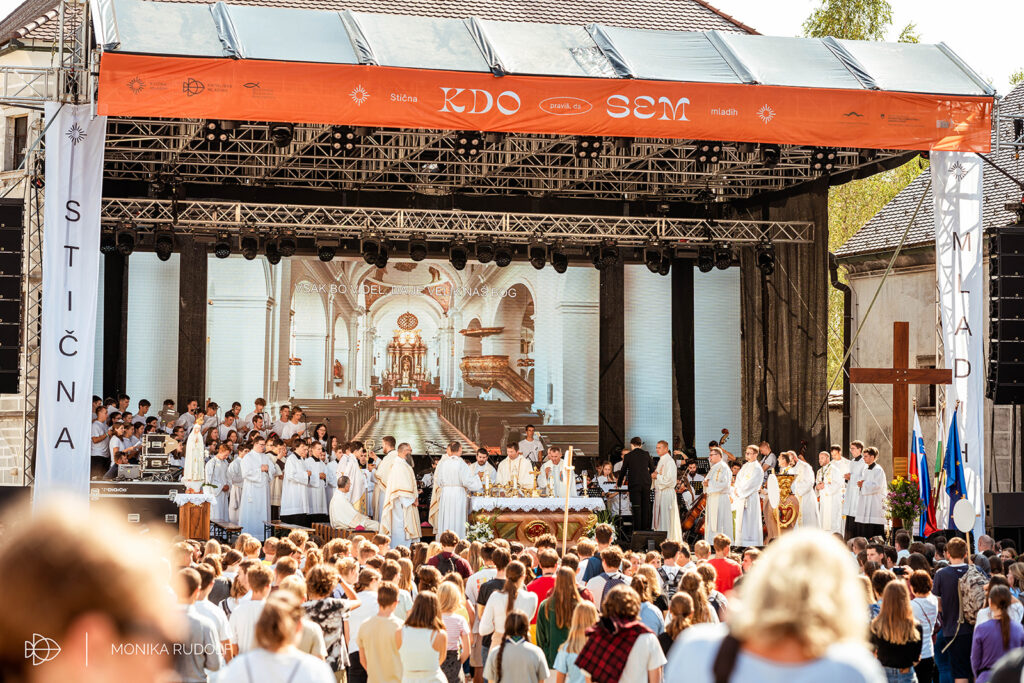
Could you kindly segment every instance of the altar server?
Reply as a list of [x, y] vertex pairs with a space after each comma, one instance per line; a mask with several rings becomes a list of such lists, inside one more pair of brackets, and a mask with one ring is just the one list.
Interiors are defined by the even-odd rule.
[[206, 463], [205, 478], [205, 483], [211, 486], [210, 491], [216, 498], [213, 514], [218, 518], [222, 518], [229, 511], [230, 485], [227, 471], [229, 466], [228, 457], [231, 452], [231, 446], [222, 443], [218, 448], [216, 456], [212, 458]]
[[395, 448], [395, 438], [391, 436], [384, 436], [382, 440], [383, 449], [385, 454], [376, 466], [375, 481], [374, 502], [376, 513], [376, 518], [383, 523], [383, 510], [387, 497], [387, 484], [392, 466], [397, 456]]
[[682, 534], [678, 504], [675, 488], [677, 481], [677, 467], [667, 442], [663, 440], [656, 443], [656, 450], [658, 460], [653, 479], [653, 484], [655, 495], [653, 514], [654, 530], [666, 532], [668, 541], [682, 543]]
[[863, 470], [865, 466], [862, 455], [864, 444], [860, 441], [851, 441], [850, 446], [851, 459], [849, 463], [848, 472], [845, 476], [846, 486], [843, 508], [843, 513], [845, 520], [845, 532], [847, 539], [861, 535], [856, 522], [857, 503], [860, 493], [860, 489], [856, 483], [862, 479]]
[[[228, 510], [228, 517], [229, 521], [235, 524], [239, 524], [242, 492], [244, 482], [244, 478], [242, 472], [242, 457], [243, 447], [240, 445], [238, 454], [229, 464], [227, 470], [227, 475], [230, 486]], [[249, 447], [245, 447], [246, 453]]]
[[288, 455], [286, 459], [282, 489], [281, 510], [281, 521], [302, 526], [308, 526], [308, 496], [307, 491], [312, 473], [304, 461], [307, 454], [307, 447], [305, 443], [299, 441]]
[[528, 460], [519, 453], [518, 446], [510, 442], [506, 447], [507, 458], [499, 463], [497, 470], [497, 483], [502, 486], [515, 482], [518, 486], [528, 488], [533, 486], [532, 469]]
[[729, 495], [731, 483], [731, 471], [723, 459], [723, 451], [718, 447], [712, 447], [708, 456], [712, 466], [703, 482], [704, 490], [707, 497], [707, 502], [705, 516], [705, 540], [711, 543], [717, 534], [725, 534], [731, 538], [734, 532], [733, 525], [733, 518]]
[[488, 461], [489, 456], [488, 451], [484, 448], [479, 448], [476, 453], [476, 461], [470, 467], [472, 473], [484, 484], [488, 483], [492, 484], [496, 483], [497, 477], [497, 471]]
[[796, 527], [818, 527], [817, 500], [815, 489], [815, 474], [812, 467], [803, 458], [790, 451], [790, 460], [794, 462], [792, 472], [796, 477], [791, 486], [791, 491], [800, 500], [800, 512]]
[[741, 504], [739, 508], [737, 524], [738, 528], [736, 545], [746, 547], [758, 547], [763, 545], [762, 507], [759, 493], [764, 480], [762, 465], [758, 462], [759, 448], [755, 445], [749, 445], [744, 452], [745, 462], [737, 475], [734, 487], [735, 493]]
[[307, 460], [311, 474], [307, 493], [309, 501], [308, 508], [309, 522], [327, 523], [329, 520], [326, 494], [325, 490], [327, 483], [326, 464], [324, 460], [324, 454], [323, 445], [318, 441], [314, 441], [310, 449], [310, 454]]
[[856, 484], [859, 490], [855, 519], [861, 534], [869, 539], [875, 536], [881, 536], [884, 532], [883, 500], [887, 487], [886, 475], [882, 468], [876, 461], [878, 454], [877, 448], [868, 447], [863, 450], [863, 459], [865, 466], [862, 471], [861, 477]]
[[339, 461], [337, 473], [339, 481], [341, 476], [348, 476], [351, 485], [345, 494], [349, 501], [356, 510], [363, 513], [367, 510], [365, 500], [367, 489], [367, 480], [361, 471], [360, 462], [364, 447], [363, 442], [355, 441], [345, 445]]
[[266, 492], [269, 482], [269, 466], [264, 460], [261, 453], [250, 451], [248, 444], [242, 444], [239, 449], [239, 454], [243, 484], [240, 499], [239, 524], [243, 527], [243, 531], [258, 538], [262, 538], [264, 534], [264, 523], [269, 520], [266, 501]]
[[416, 504], [418, 493], [414, 471], [407, 460], [411, 450], [410, 444], [402, 442], [396, 450], [389, 471], [386, 489], [386, 498], [380, 523], [382, 533], [390, 536], [392, 548], [408, 544], [419, 539], [421, 535], [420, 519]]
[[376, 521], [371, 519], [354, 508], [349, 500], [348, 494], [351, 483], [347, 476], [342, 475], [338, 482], [336, 495], [332, 499], [330, 506], [330, 522], [333, 527], [344, 529], [355, 529], [359, 527], [369, 531], [379, 531], [381, 525]]
[[483, 484], [472, 472], [461, 456], [461, 444], [453, 440], [446, 449], [446, 455], [441, 458], [436, 467], [432, 483], [431, 501], [428, 520], [436, 531], [451, 530], [461, 539], [465, 536], [468, 507], [468, 492], [481, 490]]
[[817, 483], [816, 487], [819, 499], [819, 525], [823, 530], [833, 533], [842, 533], [842, 517], [841, 513], [842, 501], [842, 477], [841, 470], [835, 466], [828, 452], [822, 451], [819, 455], [819, 463], [820, 467], [817, 474]]
[[337, 491], [337, 482], [341, 479], [338, 470], [340, 456], [343, 454], [340, 449], [333, 453], [329, 453], [325, 461], [326, 479], [325, 489], [327, 506], [329, 511], [333, 496]]
[[563, 459], [562, 450], [556, 446], [550, 446], [547, 451], [547, 457], [541, 465], [538, 480], [538, 488], [557, 498], [565, 499], [567, 490], [571, 490], [571, 496], [580, 495], [576, 481], [575, 467], [570, 467], [568, 462]]

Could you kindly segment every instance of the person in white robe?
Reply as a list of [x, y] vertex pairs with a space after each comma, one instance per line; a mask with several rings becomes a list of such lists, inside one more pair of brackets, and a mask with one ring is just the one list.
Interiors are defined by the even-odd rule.
[[329, 509], [331, 525], [336, 528], [347, 529], [356, 529], [360, 527], [369, 531], [379, 531], [380, 524], [360, 512], [353, 507], [347, 495], [351, 483], [347, 476], [342, 475], [338, 482], [337, 493], [332, 499]]
[[217, 519], [223, 519], [229, 511], [230, 485], [228, 474], [229, 463], [227, 459], [230, 453], [230, 447], [221, 444], [215, 457], [211, 458], [206, 464], [205, 478], [206, 484], [210, 485], [209, 490], [216, 499], [211, 511], [211, 517]]
[[243, 531], [259, 538], [264, 538], [264, 525], [270, 518], [266, 503], [266, 490], [269, 484], [269, 467], [263, 458], [261, 453], [254, 451], [244, 452], [240, 449], [241, 469], [243, 480], [240, 504], [239, 519], [239, 524], [243, 527]]
[[757, 445], [749, 445], [744, 452], [745, 461], [736, 477], [734, 488], [736, 496], [743, 503], [739, 509], [737, 524], [738, 528], [736, 545], [746, 547], [761, 547], [764, 543], [760, 491], [765, 478], [762, 466], [758, 461], [759, 449]]
[[723, 459], [723, 453], [719, 447], [712, 447], [708, 456], [712, 466], [703, 482], [707, 502], [705, 510], [705, 538], [710, 544], [718, 533], [724, 534], [732, 538], [734, 532], [732, 510], [729, 495], [731, 484], [731, 473], [730, 469]]
[[486, 449], [480, 447], [476, 454], [476, 461], [470, 467], [471, 471], [481, 482], [485, 486], [488, 484], [495, 485], [497, 478], [497, 470], [488, 461], [489, 455]]
[[421, 531], [419, 514], [416, 504], [418, 493], [415, 474], [407, 459], [412, 450], [408, 443], [401, 443], [397, 449], [389, 471], [386, 489], [386, 497], [380, 522], [382, 533], [390, 536], [392, 549], [402, 545], [408, 545], [421, 537]]
[[818, 527], [818, 503], [815, 488], [815, 474], [813, 469], [802, 457], [796, 456], [790, 451], [791, 460], [796, 460], [791, 472], [796, 475], [791, 487], [791, 491], [800, 500], [800, 509], [799, 518], [795, 526], [796, 528], [811, 527]]
[[466, 525], [468, 513], [468, 491], [479, 491], [482, 487], [482, 482], [472, 474], [469, 467], [461, 457], [461, 444], [453, 440], [446, 449], [446, 455], [441, 458], [435, 469], [428, 520], [435, 530], [435, 536], [443, 530], [452, 530], [460, 539], [466, 536]]
[[669, 448], [667, 441], [657, 441], [656, 448], [658, 459], [652, 482], [655, 493], [653, 516], [653, 526], [655, 530], [666, 532], [666, 540], [682, 543], [682, 532], [677, 498], [675, 489], [677, 482], [677, 466]]
[[364, 508], [368, 514], [376, 510], [376, 501], [375, 497], [376, 483], [376, 475], [375, 464], [367, 460], [361, 471], [364, 481], [365, 489]]
[[838, 528], [838, 533], [844, 533], [843, 511], [845, 504], [846, 490], [850, 487], [845, 477], [850, 471], [850, 461], [842, 456], [842, 448], [838, 445], [834, 445], [830, 448], [831, 454], [831, 469], [834, 479], [839, 487], [839, 493], [838, 502], [835, 507], [838, 520], [837, 524]]
[[851, 458], [849, 462], [848, 473], [844, 476], [846, 487], [843, 507], [844, 523], [844, 532], [847, 539], [860, 535], [855, 518], [860, 491], [857, 482], [861, 480], [865, 464], [862, 457], [863, 445], [860, 441], [853, 441], [850, 445]]
[[327, 523], [329, 520], [326, 494], [325, 490], [327, 483], [326, 464], [324, 460], [324, 452], [322, 444], [315, 440], [310, 448], [310, 454], [306, 461], [309, 467], [311, 474], [307, 491], [309, 501], [308, 506], [308, 514], [311, 522]]
[[397, 451], [393, 449], [394, 443], [393, 437], [385, 437], [383, 440], [383, 444], [386, 455], [380, 460], [376, 467], [375, 478], [374, 503], [376, 514], [376, 518], [383, 523], [383, 508], [387, 499], [387, 483], [389, 479], [391, 468], [398, 457]]
[[533, 486], [532, 468], [530, 462], [519, 453], [518, 446], [510, 443], [506, 448], [507, 457], [499, 463], [497, 470], [497, 484], [506, 485], [514, 483], [521, 488], [529, 488]]
[[205, 477], [205, 459], [206, 453], [201, 432], [202, 419], [201, 415], [192, 427], [185, 445], [185, 458], [182, 478], [182, 482], [189, 493], [197, 493], [201, 492]]
[[330, 505], [334, 495], [338, 490], [337, 483], [340, 479], [338, 469], [339, 464], [338, 460], [342, 453], [340, 450], [335, 453], [330, 454], [325, 463], [326, 477], [326, 484], [325, 488], [328, 510], [330, 509]]
[[229, 521], [235, 524], [239, 524], [242, 490], [244, 482], [244, 478], [242, 474], [242, 460], [249, 450], [247, 446], [243, 444], [239, 449], [239, 453], [230, 463], [227, 470], [227, 476], [230, 484], [228, 514]]
[[364, 448], [360, 441], [347, 445], [342, 453], [338, 465], [338, 480], [342, 476], [348, 476], [351, 485], [345, 495], [356, 510], [364, 512], [368, 509], [365, 502], [367, 481], [360, 470], [360, 457]]
[[561, 449], [556, 446], [549, 446], [547, 456], [540, 465], [538, 479], [538, 488], [543, 492], [542, 494], [564, 499], [571, 485], [571, 496], [579, 496], [579, 489], [576, 479], [575, 466], [570, 467], [567, 461], [563, 457]]
[[861, 478], [857, 483], [859, 490], [855, 520], [862, 534], [870, 541], [871, 537], [883, 535], [885, 522], [883, 504], [885, 494], [887, 490], [887, 479], [884, 470], [876, 461], [878, 452], [874, 447], [868, 447], [863, 450], [863, 459], [865, 466], [862, 471]]
[[307, 450], [305, 443], [299, 443], [294, 451], [289, 453], [286, 459], [280, 511], [280, 515], [283, 522], [304, 526], [308, 526], [308, 496], [307, 491], [311, 477], [311, 472], [305, 461]]
[[835, 467], [828, 452], [823, 451], [819, 453], [819, 469], [816, 476], [817, 481], [816, 488], [819, 499], [819, 525], [822, 529], [831, 533], [841, 533], [842, 479], [839, 469]]
[[280, 516], [280, 510], [284, 476], [284, 470], [288, 453], [287, 447], [283, 442], [277, 441], [274, 448], [268, 448], [265, 440], [257, 438], [253, 445], [254, 452], [260, 453], [261, 457], [268, 466], [268, 474], [269, 484], [267, 488], [267, 498], [268, 518], [275, 517], [270, 511], [277, 507], [277, 516]]

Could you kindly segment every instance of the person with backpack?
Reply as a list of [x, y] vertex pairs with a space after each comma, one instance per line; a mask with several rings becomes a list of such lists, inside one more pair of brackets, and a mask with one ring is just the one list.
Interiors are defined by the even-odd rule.
[[627, 577], [620, 571], [623, 557], [621, 550], [616, 547], [610, 547], [600, 553], [603, 571], [589, 580], [586, 587], [590, 591], [600, 611], [604, 597], [610, 589], [618, 585], [625, 585]]
[[938, 670], [940, 683], [966, 683], [972, 677], [971, 652], [974, 625], [978, 611], [984, 606], [986, 580], [979, 570], [966, 563], [968, 548], [964, 539], [954, 538], [947, 543], [946, 552], [950, 565], [936, 571], [931, 592], [939, 598], [938, 633], [935, 645], [935, 663]]
[[437, 568], [442, 577], [451, 572], [458, 572], [465, 582], [473, 573], [472, 569], [466, 560], [455, 553], [455, 549], [459, 542], [459, 538], [453, 531], [447, 530], [440, 534], [438, 539], [441, 546], [441, 552], [430, 558], [426, 564]]

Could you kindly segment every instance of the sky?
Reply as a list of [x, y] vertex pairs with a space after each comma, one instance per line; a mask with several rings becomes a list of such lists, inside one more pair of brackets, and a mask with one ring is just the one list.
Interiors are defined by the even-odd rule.
[[[944, 42], [981, 75], [992, 83], [1000, 95], [1009, 93], [1009, 75], [1024, 66], [1024, 46], [1020, 41], [1021, 28], [1024, 24], [1024, 0], [976, 0], [966, 3], [961, 0], [889, 0], [893, 8], [894, 20], [889, 39], [895, 40], [904, 26], [911, 22], [915, 23], [922, 42], [931, 43]], [[710, 0], [711, 4], [764, 34], [783, 36], [800, 35], [802, 23], [822, 0]], [[21, 4], [22, 0], [0, 0], [0, 16], [5, 16]]]
[[[903, 27], [911, 22], [915, 24], [922, 43], [945, 43], [984, 78], [990, 81], [1001, 96], [1009, 93], [1009, 75], [1024, 66], [1024, 43], [1020, 42], [1021, 27], [1024, 23], [1024, 0], [976, 0], [966, 3], [960, 0], [889, 0], [893, 10], [893, 24], [887, 39], [895, 41]], [[793, 36], [802, 34], [802, 24], [815, 8], [821, 6], [821, 0], [709, 0], [710, 4], [766, 35]]]

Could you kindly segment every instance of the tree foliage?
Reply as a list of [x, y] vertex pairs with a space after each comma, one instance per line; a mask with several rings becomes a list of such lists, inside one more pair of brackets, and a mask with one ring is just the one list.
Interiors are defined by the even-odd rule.
[[1010, 85], [1015, 86], [1023, 82], [1024, 82], [1024, 68], [1020, 68], [1011, 74], [1010, 79]]
[[821, 0], [821, 4], [802, 25], [806, 37], [823, 37], [830, 36], [843, 39], [879, 41], [884, 39], [887, 30], [892, 22], [892, 9], [888, 0]]

